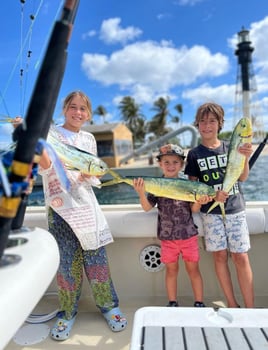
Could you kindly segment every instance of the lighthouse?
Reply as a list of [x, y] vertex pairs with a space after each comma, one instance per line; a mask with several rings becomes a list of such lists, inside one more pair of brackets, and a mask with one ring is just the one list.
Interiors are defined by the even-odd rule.
[[242, 27], [241, 31], [237, 33], [238, 35], [238, 40], [237, 49], [235, 50], [235, 54], [238, 58], [237, 82], [236, 89], [236, 97], [235, 108], [234, 125], [242, 116], [247, 117], [251, 119], [253, 125], [254, 135], [254, 141], [258, 141], [263, 138], [264, 128], [262, 118], [260, 115], [260, 108], [259, 103], [257, 99], [257, 85], [256, 83], [253, 69], [252, 56], [254, 49], [250, 40], [249, 31]]
[[251, 42], [249, 39], [249, 31], [243, 28], [238, 34], [238, 40], [237, 49], [235, 53], [238, 57], [238, 63], [240, 70], [240, 75], [239, 82], [242, 88], [242, 104], [243, 116], [246, 117], [251, 118], [250, 109], [250, 105], [251, 101], [250, 97], [251, 93], [251, 81], [253, 77], [251, 66], [252, 64], [252, 53], [255, 49], [251, 46]]

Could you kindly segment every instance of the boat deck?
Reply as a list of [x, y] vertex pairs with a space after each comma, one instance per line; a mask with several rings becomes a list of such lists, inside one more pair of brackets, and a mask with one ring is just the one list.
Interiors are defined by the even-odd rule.
[[[25, 323], [5, 348], [5, 350], [53, 350], [59, 345], [59, 349], [68, 350], [84, 350], [88, 349], [101, 350], [129, 350], [131, 346], [131, 339], [133, 332], [134, 320], [134, 316], [137, 310], [153, 306], [159, 309], [166, 304], [166, 298], [162, 297], [149, 298], [132, 298], [128, 300], [121, 299], [120, 307], [124, 313], [128, 320], [128, 326], [124, 331], [115, 333], [110, 330], [101, 314], [94, 305], [93, 300], [90, 298], [84, 298], [80, 301], [78, 314], [69, 339], [63, 342], [56, 342], [44, 333], [35, 344], [30, 344], [33, 337], [38, 337], [38, 333], [40, 324], [34, 324]], [[40, 302], [32, 314], [37, 314], [48, 313], [57, 308], [57, 296], [45, 296]], [[224, 307], [224, 303], [221, 298], [206, 300], [207, 308], [207, 312], [211, 312], [211, 308]], [[182, 307], [176, 309], [192, 311], [192, 297], [184, 297], [179, 299]], [[268, 304], [268, 298], [257, 298], [257, 306], [262, 307]], [[49, 329], [55, 321], [55, 319], [41, 324], [45, 328]], [[159, 348], [151, 347], [149, 345], [143, 349], [156, 350]], [[198, 348], [188, 346], [187, 350], [195, 350]], [[162, 308], [169, 311], [174, 312], [174, 308]], [[21, 337], [20, 332], [25, 329], [26, 334]], [[207, 349], [218, 350], [218, 347], [210, 347]], [[251, 348], [246, 347], [238, 347], [242, 350]], [[260, 348], [253, 348], [251, 349], [260, 350]], [[23, 338], [24, 344], [20, 339]], [[17, 343], [18, 339], [20, 343]]]

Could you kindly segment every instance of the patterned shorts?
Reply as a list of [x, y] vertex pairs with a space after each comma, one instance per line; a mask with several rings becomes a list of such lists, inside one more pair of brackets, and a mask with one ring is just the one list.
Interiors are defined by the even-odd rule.
[[248, 228], [246, 220], [246, 215], [245, 211], [234, 214], [227, 214], [224, 222], [221, 214], [208, 214], [200, 213], [203, 221], [206, 250], [213, 252], [228, 249], [234, 253], [243, 253], [247, 252], [250, 248], [250, 241]]

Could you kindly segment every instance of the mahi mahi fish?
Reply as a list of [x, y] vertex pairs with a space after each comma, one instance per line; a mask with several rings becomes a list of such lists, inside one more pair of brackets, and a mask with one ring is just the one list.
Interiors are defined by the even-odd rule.
[[[145, 191], [159, 197], [165, 197], [177, 200], [181, 200], [190, 202], [194, 202], [204, 195], [215, 197], [215, 190], [211, 187], [203, 183], [180, 178], [151, 177], [147, 176], [141, 176], [144, 180], [145, 186]], [[110, 169], [109, 172], [115, 179], [102, 183], [102, 187], [116, 184], [124, 182], [133, 187], [133, 179], [140, 176], [130, 176], [122, 177], [116, 172]]]
[[97, 176], [102, 176], [107, 173], [109, 169], [106, 163], [96, 156], [95, 155], [75, 147], [64, 143], [59, 140], [56, 132], [52, 129], [49, 133], [47, 139], [47, 143], [52, 146], [58, 156], [68, 169], [77, 170], [86, 175]]
[[[224, 177], [222, 188], [223, 191], [229, 192], [233, 187], [239, 178], [244, 168], [245, 162], [246, 157], [240, 153], [238, 149], [245, 143], [252, 143], [252, 125], [250, 119], [245, 117], [240, 119], [235, 128], [232, 134], [228, 151], [227, 160], [227, 165]], [[209, 209], [207, 213], [211, 212], [215, 207], [219, 205], [221, 209], [222, 216], [225, 217], [224, 203], [215, 201]]]

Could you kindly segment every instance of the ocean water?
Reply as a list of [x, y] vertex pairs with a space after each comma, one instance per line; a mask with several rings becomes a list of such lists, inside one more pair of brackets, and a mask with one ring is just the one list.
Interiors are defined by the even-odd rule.
[[[255, 163], [250, 171], [249, 176], [246, 182], [242, 183], [242, 187], [244, 195], [246, 201], [268, 201], [268, 188], [267, 184], [266, 177], [268, 173], [268, 155], [264, 155], [259, 157]], [[124, 183], [115, 185], [104, 187], [100, 189], [94, 187], [94, 191], [98, 200], [100, 204], [135, 204], [139, 203], [139, 200], [137, 194], [134, 189], [130, 186]], [[32, 193], [29, 197], [28, 205], [35, 206], [40, 206], [44, 205], [44, 197], [43, 192], [41, 187], [35, 187]]]
[[264, 155], [259, 157], [253, 166], [250, 171], [249, 176], [246, 182], [242, 183], [242, 187], [244, 195], [246, 201], [268, 201], [268, 188], [267, 184], [268, 164], [268, 155]]

